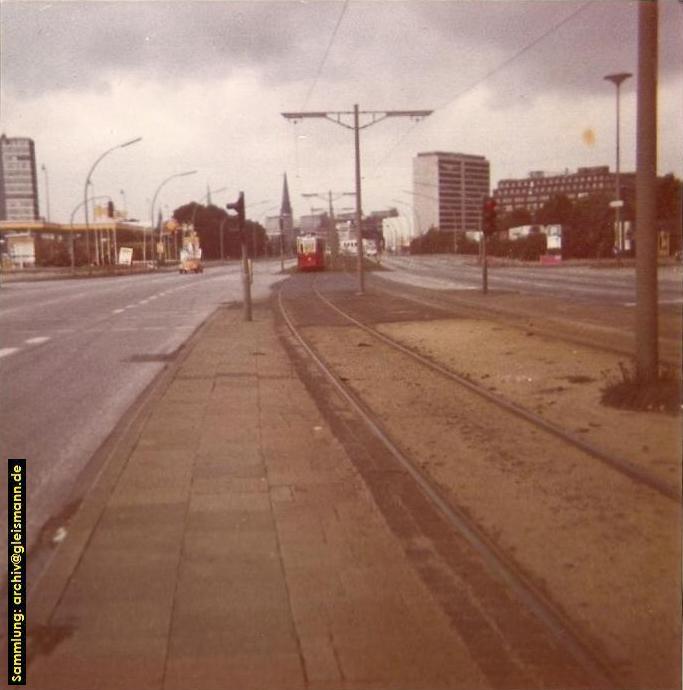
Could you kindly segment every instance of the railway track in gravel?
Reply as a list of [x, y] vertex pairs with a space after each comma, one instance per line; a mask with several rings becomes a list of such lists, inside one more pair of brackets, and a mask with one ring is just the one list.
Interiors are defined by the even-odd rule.
[[538, 415], [492, 392], [488, 389], [428, 358], [347, 313], [322, 294], [314, 283], [313, 290], [317, 297], [331, 309], [355, 326], [392, 348], [408, 356], [422, 365], [483, 398], [497, 407], [525, 421], [541, 431], [551, 434], [568, 445], [581, 451], [635, 481], [654, 490], [663, 496], [676, 502], [681, 500], [680, 490], [640, 467], [625, 459], [609, 453]]
[[[558, 646], [594, 681], [591, 687], [608, 688], [624, 687], [623, 681], [609, 659], [597, 653], [592, 641], [586, 639], [555, 603], [527, 575], [516, 562], [482, 531], [466, 512], [447, 498], [434, 480], [390, 438], [377, 416], [335, 373], [330, 365], [301, 332], [284, 303], [282, 286], [277, 297], [279, 310], [292, 335], [327, 380], [362, 420], [366, 427], [414, 482], [417, 488], [451, 529], [466, 541], [493, 575], [511, 592], [513, 596], [540, 624], [550, 635]], [[369, 334], [441, 374], [475, 392], [481, 392], [478, 387], [360, 322], [344, 312], [322, 295], [314, 285], [315, 294], [326, 306]], [[512, 409], [508, 403], [503, 408], [532, 422], [532, 414], [527, 418], [525, 411]], [[634, 479], [641, 478], [637, 468], [627, 468], [633, 471]], [[486, 397], [495, 404], [500, 402], [486, 392]], [[646, 481], [653, 480], [655, 484], [661, 484], [656, 478], [644, 477]], [[669, 498], [668, 487], [660, 487]]]

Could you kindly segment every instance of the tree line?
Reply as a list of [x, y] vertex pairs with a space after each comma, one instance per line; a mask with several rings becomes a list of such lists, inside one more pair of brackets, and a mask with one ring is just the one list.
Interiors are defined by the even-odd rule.
[[[612, 198], [612, 194], [598, 193], [574, 200], [564, 195], [555, 195], [533, 214], [528, 209], [518, 209], [498, 215], [498, 234], [487, 241], [487, 250], [493, 255], [531, 260], [535, 260], [546, 252], [545, 235], [533, 235], [515, 240], [506, 240], [506, 233], [510, 228], [526, 225], [546, 225], [557, 224], [562, 226], [562, 258], [596, 258], [613, 256], [614, 250], [614, 229], [615, 211], [608, 205]], [[681, 251], [682, 188], [681, 181], [671, 173], [658, 179], [657, 196], [657, 230], [669, 232], [671, 254]], [[411, 241], [411, 253], [436, 253], [453, 252], [455, 246], [459, 253], [475, 254], [479, 252], [478, 243], [468, 239], [464, 233], [457, 233], [454, 242], [453, 233], [432, 227], [427, 233]], [[622, 221], [630, 221], [635, 228], [635, 189], [627, 187], [622, 190], [624, 205], [621, 214]]]
[[[193, 202], [177, 207], [173, 212], [173, 217], [181, 224], [194, 224], [194, 228], [199, 237], [203, 259], [221, 259], [221, 240], [223, 244], [222, 251], [222, 258], [239, 258], [241, 254], [241, 239], [239, 234], [238, 221], [236, 216], [228, 214], [226, 210], [211, 204], [206, 206]], [[246, 219], [245, 224], [245, 235], [248, 255], [252, 257], [261, 256], [266, 253], [268, 241], [265, 229], [258, 223]]]

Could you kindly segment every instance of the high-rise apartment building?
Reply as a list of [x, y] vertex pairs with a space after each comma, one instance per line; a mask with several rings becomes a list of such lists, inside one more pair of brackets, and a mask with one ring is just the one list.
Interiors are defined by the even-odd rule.
[[484, 156], [457, 153], [439, 152], [420, 153], [413, 160], [413, 182], [415, 225], [421, 235], [433, 227], [449, 232], [479, 231], [483, 198], [489, 194], [490, 186], [490, 163]]
[[21, 221], [39, 219], [37, 176], [34, 145], [33, 139], [19, 137], [9, 138], [3, 133], [0, 137], [0, 220]]

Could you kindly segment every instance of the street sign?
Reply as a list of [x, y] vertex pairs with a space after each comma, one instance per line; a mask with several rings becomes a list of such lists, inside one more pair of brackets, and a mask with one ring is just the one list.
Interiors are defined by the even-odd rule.
[[609, 203], [610, 208], [621, 208], [625, 205], [624, 204], [623, 200], [614, 200]]
[[131, 265], [132, 263], [133, 249], [128, 247], [119, 247], [119, 258], [118, 263], [121, 265]]

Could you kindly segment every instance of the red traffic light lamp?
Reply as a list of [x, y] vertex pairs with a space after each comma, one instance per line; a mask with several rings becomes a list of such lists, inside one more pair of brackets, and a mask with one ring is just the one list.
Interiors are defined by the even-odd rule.
[[482, 209], [482, 229], [485, 235], [493, 235], [497, 230], [497, 201], [492, 197], [488, 196], [484, 198]]

